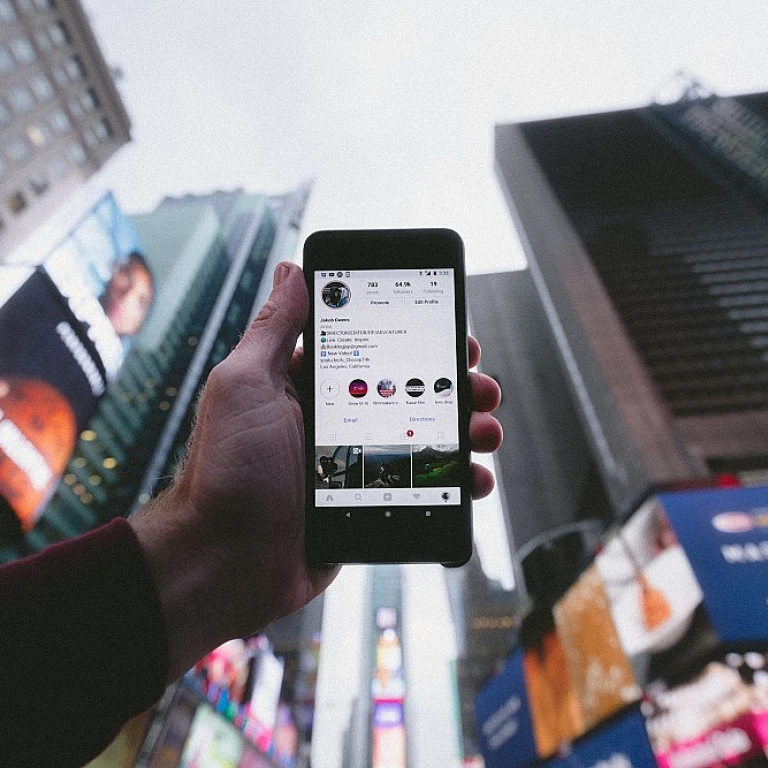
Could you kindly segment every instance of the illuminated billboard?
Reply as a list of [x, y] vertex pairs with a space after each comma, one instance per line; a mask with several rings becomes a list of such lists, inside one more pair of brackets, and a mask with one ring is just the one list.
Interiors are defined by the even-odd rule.
[[110, 382], [116, 377], [132, 338], [141, 330], [154, 297], [154, 282], [135, 231], [110, 192], [100, 199], [36, 268], [0, 267], [0, 480], [0, 496], [25, 532], [32, 528], [54, 490], [78, 437]]

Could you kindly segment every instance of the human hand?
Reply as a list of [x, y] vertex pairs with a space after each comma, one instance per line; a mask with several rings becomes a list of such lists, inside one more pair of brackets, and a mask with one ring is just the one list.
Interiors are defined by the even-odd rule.
[[[295, 264], [281, 263], [275, 271], [273, 292], [233, 352], [212, 371], [203, 391], [187, 457], [172, 486], [131, 520], [154, 575], [168, 628], [170, 666], [169, 679], [175, 679], [210, 649], [231, 638], [250, 635], [276, 619], [297, 611], [321, 592], [334, 580], [339, 568], [325, 570], [308, 567], [304, 553], [304, 521], [305, 465], [303, 419], [297, 383], [304, 353], [294, 345], [307, 319], [308, 298], [302, 272]], [[501, 442], [501, 427], [490, 414], [500, 400], [499, 386], [489, 377], [472, 372], [471, 380], [475, 411], [470, 421], [470, 440], [474, 451], [494, 451]], [[493, 490], [493, 476], [486, 468], [473, 465], [473, 496], [478, 499]], [[479, 344], [470, 338], [470, 366], [477, 365], [480, 354]]]

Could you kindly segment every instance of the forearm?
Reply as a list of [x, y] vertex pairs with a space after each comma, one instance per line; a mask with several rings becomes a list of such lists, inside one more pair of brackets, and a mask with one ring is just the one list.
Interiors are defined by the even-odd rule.
[[83, 537], [50, 548], [41, 554], [0, 567], [0, 728], [3, 760], [15, 766], [66, 765], [80, 766], [100, 752], [126, 720], [152, 705], [163, 692], [166, 678], [166, 647], [164, 621], [151, 579], [134, 534], [122, 519]]

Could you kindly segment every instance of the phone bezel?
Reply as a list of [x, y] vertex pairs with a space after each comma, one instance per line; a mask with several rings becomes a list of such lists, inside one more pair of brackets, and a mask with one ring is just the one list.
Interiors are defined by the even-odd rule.
[[[309, 318], [304, 333], [305, 355], [303, 374], [306, 463], [306, 483], [305, 544], [308, 561], [315, 565], [342, 563], [386, 563], [435, 562], [456, 567], [468, 561], [472, 553], [471, 478], [469, 435], [471, 396], [468, 372], [466, 294], [463, 241], [457, 233], [449, 229], [408, 229], [404, 230], [343, 230], [314, 232], [306, 241], [304, 247], [304, 273], [310, 298]], [[459, 413], [459, 448], [461, 468], [461, 503], [441, 506], [316, 507], [314, 474], [315, 452], [315, 378], [314, 271], [390, 269], [429, 269], [450, 268], [454, 270], [457, 374], [457, 398]], [[432, 510], [432, 516], [426, 517], [427, 509]]]

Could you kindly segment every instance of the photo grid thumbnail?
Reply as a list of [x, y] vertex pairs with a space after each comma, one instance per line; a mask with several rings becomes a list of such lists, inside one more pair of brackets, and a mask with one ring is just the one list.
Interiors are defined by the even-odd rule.
[[362, 459], [363, 451], [362, 446], [342, 445], [344, 446], [316, 446], [315, 475], [315, 486], [317, 490], [357, 488], [362, 488]]
[[337, 489], [418, 488], [455, 487], [460, 485], [459, 447], [455, 444], [439, 445], [396, 445], [374, 446], [346, 445], [316, 447], [315, 476], [315, 489], [320, 490]]

